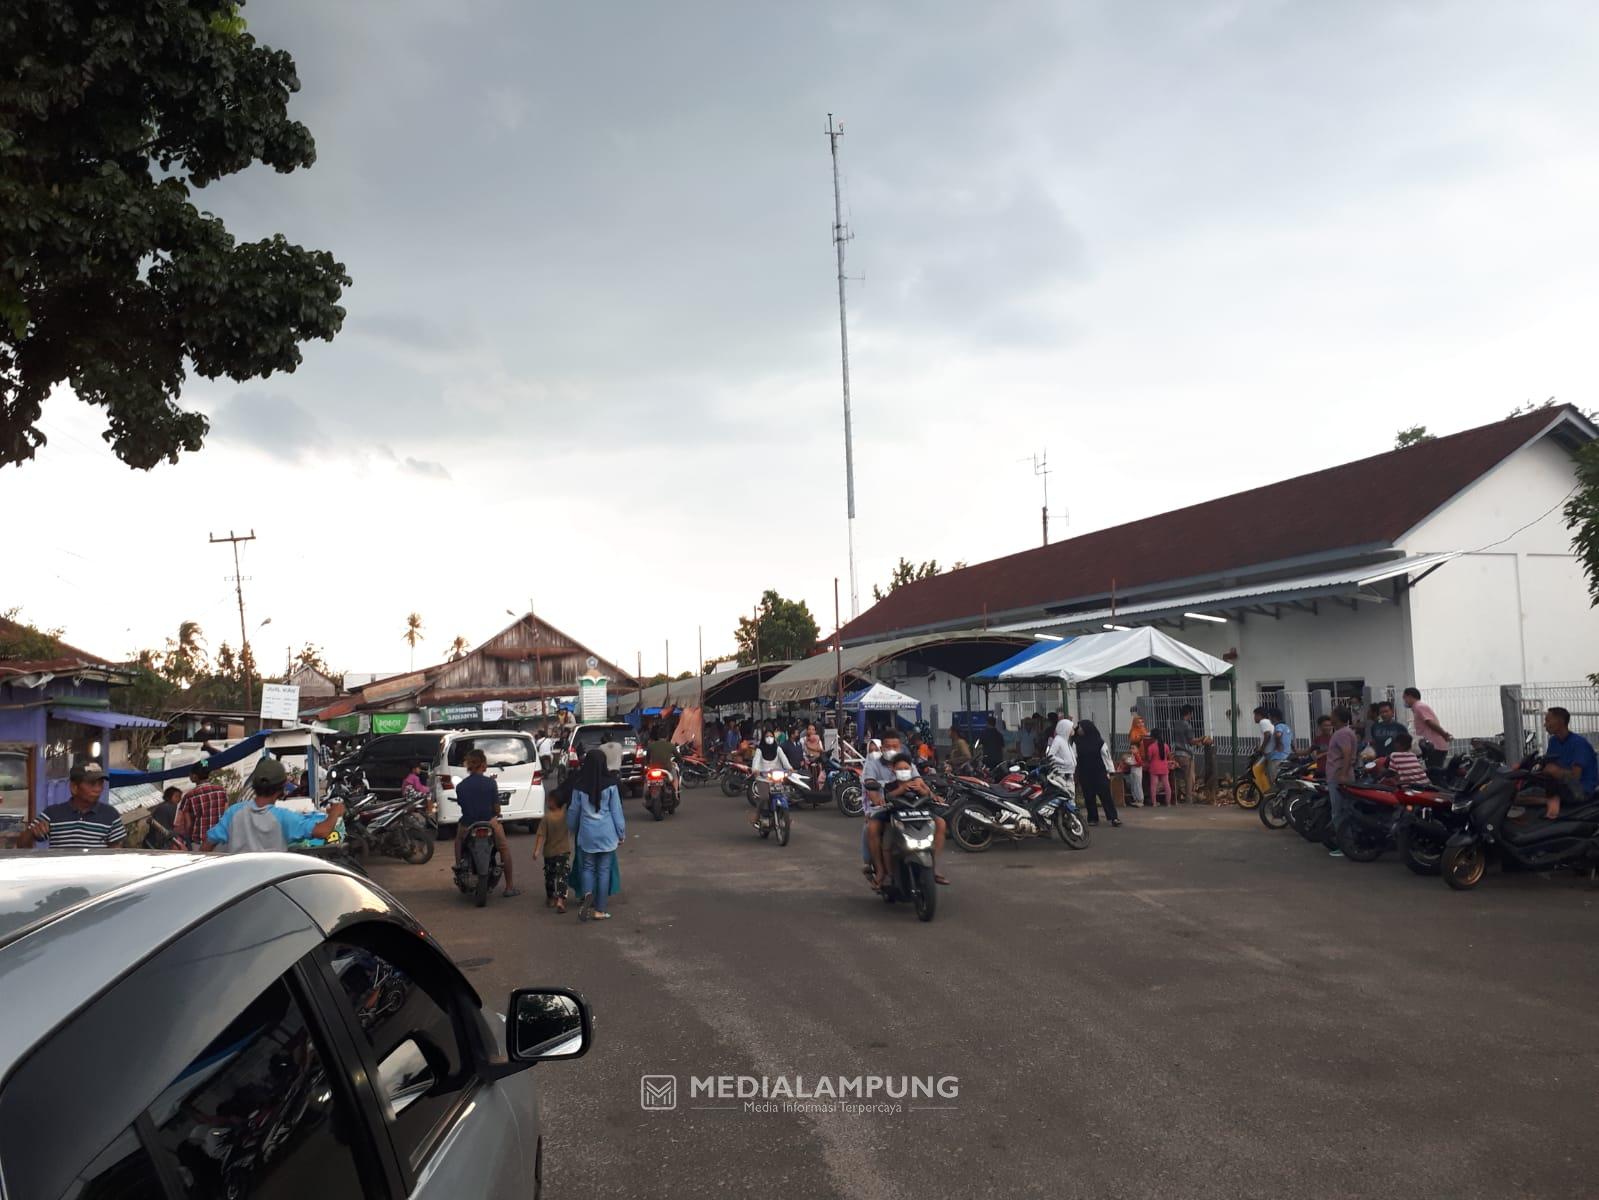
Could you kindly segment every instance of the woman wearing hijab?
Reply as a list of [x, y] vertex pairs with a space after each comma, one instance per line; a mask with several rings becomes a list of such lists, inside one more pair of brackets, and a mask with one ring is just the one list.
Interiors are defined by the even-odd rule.
[[1109, 778], [1113, 763], [1103, 737], [1091, 721], [1083, 720], [1077, 724], [1072, 736], [1076, 752], [1076, 775], [1081, 797], [1086, 802], [1089, 825], [1097, 825], [1099, 821], [1099, 803], [1103, 802], [1110, 825], [1118, 828], [1122, 823], [1118, 817]]
[[625, 834], [625, 823], [618, 787], [610, 780], [604, 751], [596, 747], [588, 752], [583, 761], [567, 812], [567, 823], [574, 836], [579, 859], [575, 867], [583, 897], [579, 915], [580, 921], [609, 919], [611, 914], [606, 911], [607, 897], [612, 893], [617, 846]]
[[[774, 733], [768, 729], [752, 753], [751, 764], [752, 780], [772, 771], [791, 772], [793, 769], [782, 745], [779, 744]], [[758, 825], [760, 814], [758, 810], [751, 814], [751, 825]]]

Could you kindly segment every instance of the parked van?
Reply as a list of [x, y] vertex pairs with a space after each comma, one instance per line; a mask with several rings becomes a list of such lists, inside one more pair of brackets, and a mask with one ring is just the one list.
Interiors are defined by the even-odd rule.
[[484, 752], [488, 761], [487, 773], [499, 786], [502, 821], [507, 825], [521, 821], [531, 833], [544, 816], [545, 792], [535, 739], [532, 734], [510, 730], [444, 731], [439, 752], [431, 773], [431, 783], [440, 826], [455, 826], [461, 814], [455, 795], [456, 784], [469, 773], [465, 765], [466, 754], [475, 749]]

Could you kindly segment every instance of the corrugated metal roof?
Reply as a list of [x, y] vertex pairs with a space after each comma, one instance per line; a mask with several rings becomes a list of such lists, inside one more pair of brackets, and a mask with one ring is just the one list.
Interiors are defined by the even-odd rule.
[[[1004, 631], [976, 629], [910, 636], [845, 647], [840, 654], [826, 653], [805, 659], [763, 683], [760, 694], [764, 699], [781, 702], [807, 700], [832, 692], [840, 666], [844, 675], [864, 671], [878, 664], [916, 652], [965, 643], [994, 643], [1002, 646], [1022, 644], [1026, 639]], [[995, 654], [995, 660], [1004, 656], [1003, 650]]]

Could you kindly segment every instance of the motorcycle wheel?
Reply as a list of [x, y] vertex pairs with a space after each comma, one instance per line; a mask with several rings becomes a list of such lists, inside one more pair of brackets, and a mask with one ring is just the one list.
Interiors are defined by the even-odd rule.
[[1486, 872], [1487, 856], [1485, 847], [1478, 841], [1466, 845], [1446, 847], [1441, 862], [1441, 871], [1447, 884], [1454, 890], [1471, 890], [1481, 882]]
[[1091, 834], [1080, 814], [1061, 807], [1056, 814], [1056, 834], [1069, 849], [1076, 850], [1084, 849], [1090, 844]]
[[659, 798], [647, 798], [645, 804], [646, 807], [656, 821], [661, 821], [664, 817], [664, 806]]
[[729, 797], [735, 797], [745, 790], [745, 779], [734, 772], [729, 772], [721, 778], [721, 788], [724, 794]]
[[789, 843], [791, 830], [789, 814], [787, 809], [781, 808], [774, 811], [773, 820], [777, 843], [780, 846], [785, 846]]
[[1407, 868], [1418, 875], [1437, 876], [1442, 872], [1442, 861], [1447, 835], [1434, 832], [1426, 827], [1434, 822], [1408, 823], [1400, 829], [1396, 837], [1397, 849]]
[[861, 815], [864, 809], [862, 788], [860, 784], [850, 783], [838, 789], [836, 804], [840, 812], [847, 817], [857, 817]]
[[906, 868], [910, 877], [910, 893], [916, 915], [921, 922], [929, 922], [935, 918], [937, 903], [937, 887], [931, 870], [918, 864], [907, 864]]
[[489, 890], [489, 876], [486, 872], [477, 874], [474, 896], [475, 905], [480, 908], [485, 906]]
[[965, 851], [973, 853], [981, 853], [991, 848], [994, 842], [994, 833], [990, 827], [968, 817], [968, 805], [960, 804], [952, 809], [946, 819], [948, 831], [958, 846]]
[[1254, 809], [1261, 803], [1261, 797], [1258, 787], [1253, 778], [1246, 774], [1243, 778], [1235, 782], [1233, 793], [1234, 802], [1242, 809]]
[[1353, 819], [1348, 819], [1342, 830], [1336, 832], [1335, 837], [1337, 848], [1342, 851], [1345, 858], [1356, 862], [1372, 862], [1381, 856], [1384, 848], [1384, 840], [1374, 835], [1361, 831]]
[[1269, 829], [1280, 830], [1288, 825], [1287, 801], [1285, 796], [1279, 792], [1268, 797], [1258, 806], [1257, 811], [1263, 824]]
[[430, 861], [433, 856], [436, 843], [430, 832], [425, 828], [409, 830], [409, 847], [403, 860], [412, 865], [423, 865]]

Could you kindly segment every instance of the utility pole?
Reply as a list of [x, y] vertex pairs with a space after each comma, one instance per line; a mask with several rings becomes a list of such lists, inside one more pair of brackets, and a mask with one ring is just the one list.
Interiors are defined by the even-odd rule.
[[843, 763], [842, 750], [842, 743], [844, 739], [844, 713], [843, 708], [841, 619], [839, 600], [839, 581], [836, 576], [834, 580], [835, 606], [835, 728], [836, 735], [835, 749], [839, 762]]
[[756, 710], [758, 714], [764, 715], [763, 706], [760, 694], [760, 689], [762, 681], [761, 670], [760, 625], [760, 606], [756, 605], [753, 610], [753, 627], [756, 675]]
[[832, 162], [835, 215], [833, 234], [836, 256], [840, 321], [842, 384], [847, 498], [849, 571], [852, 619], [860, 614], [854, 547], [854, 532], [856, 513], [853, 466], [852, 422], [849, 369], [845, 269], [845, 244], [854, 237], [843, 224], [838, 159], [838, 140], [844, 133], [842, 123], [835, 126], [833, 115], [829, 112], [827, 134], [829, 139]]
[[257, 539], [252, 529], [248, 535], [235, 535], [231, 529], [227, 538], [211, 535], [209, 539], [212, 544], [231, 543], [235, 567], [235, 575], [231, 581], [235, 582], [241, 630], [241, 664], [245, 676], [246, 698], [246, 714], [254, 710], [251, 664], [242, 587], [243, 578], [241, 574], [238, 553], [238, 543]]
[[529, 612], [530, 624], [534, 641], [534, 650], [536, 670], [537, 694], [541, 719], [548, 716], [541, 651], [542, 637], [537, 618], [533, 599], [529, 597]]
[[697, 705], [703, 715], [704, 700], [704, 678], [705, 672], [703, 652], [703, 625], [697, 627], [698, 659], [700, 663], [699, 680], [699, 692]]
[[671, 683], [672, 679], [670, 671], [670, 648], [669, 639], [665, 639], [665, 664], [666, 688], [663, 708], [669, 708], [671, 703]]

